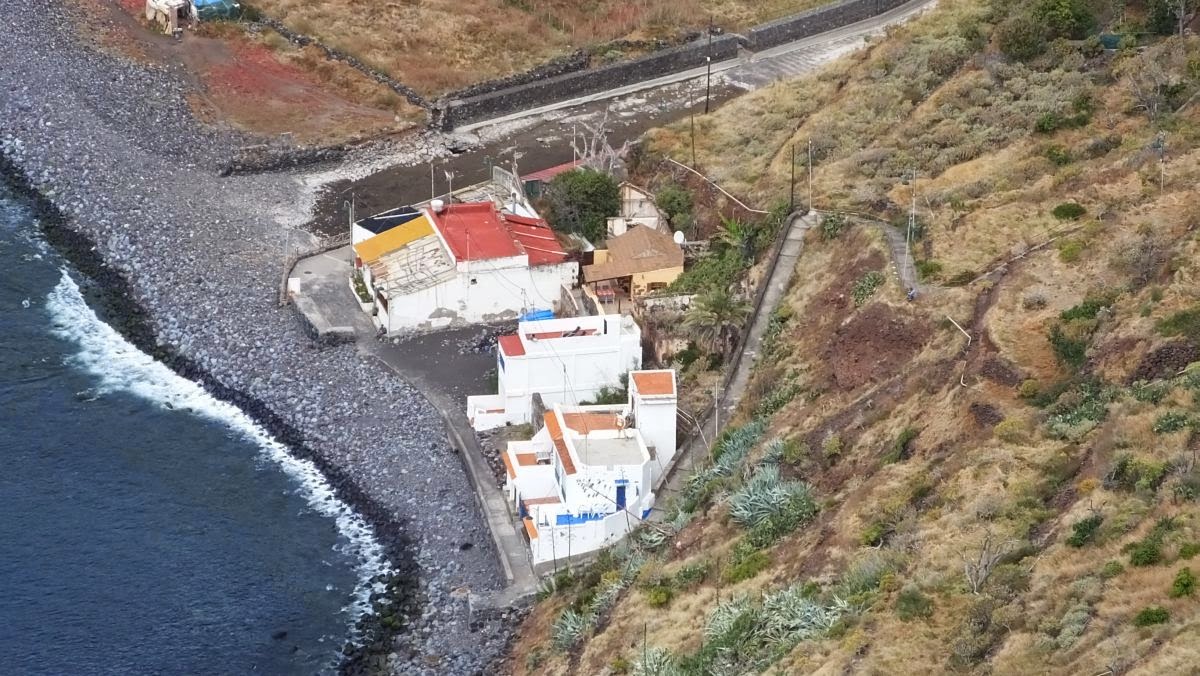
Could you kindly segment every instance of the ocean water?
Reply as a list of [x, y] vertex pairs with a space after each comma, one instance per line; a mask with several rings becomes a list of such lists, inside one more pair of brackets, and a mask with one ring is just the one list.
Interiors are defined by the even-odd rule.
[[40, 239], [28, 209], [0, 184], [0, 674], [305, 674], [331, 671], [371, 592], [369, 577], [386, 570], [387, 562], [368, 525], [334, 495], [310, 462], [297, 460], [239, 410], [214, 398], [133, 347], [95, 314], [80, 291], [78, 275]]

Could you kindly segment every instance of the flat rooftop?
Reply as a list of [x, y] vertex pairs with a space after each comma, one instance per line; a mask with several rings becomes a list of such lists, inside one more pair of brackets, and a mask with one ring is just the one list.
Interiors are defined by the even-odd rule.
[[612, 465], [639, 465], [645, 460], [638, 442], [636, 438], [575, 438], [572, 442], [577, 455], [582, 463], [593, 466]]

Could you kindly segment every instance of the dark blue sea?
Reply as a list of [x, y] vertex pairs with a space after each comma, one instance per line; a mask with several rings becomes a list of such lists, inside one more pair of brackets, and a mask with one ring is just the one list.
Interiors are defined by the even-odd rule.
[[79, 291], [84, 281], [41, 240], [27, 208], [0, 184], [0, 674], [305, 674], [331, 671], [370, 593], [368, 579], [388, 565], [369, 527], [333, 494], [310, 463], [298, 460], [237, 409], [215, 399], [130, 345], [92, 311]]

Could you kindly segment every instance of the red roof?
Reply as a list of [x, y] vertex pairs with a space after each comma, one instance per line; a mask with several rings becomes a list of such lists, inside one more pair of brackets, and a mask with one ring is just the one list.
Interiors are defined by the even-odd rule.
[[528, 218], [509, 214], [502, 214], [503, 218], [510, 231], [528, 255], [530, 266], [536, 266], [557, 264], [564, 262], [567, 258], [567, 254], [558, 241], [553, 231], [544, 220]]
[[521, 356], [525, 355], [525, 349], [521, 341], [519, 335], [505, 335], [499, 336], [498, 341], [500, 349], [504, 355], [512, 357]]
[[483, 260], [527, 255], [531, 266], [549, 265], [564, 262], [568, 256], [544, 220], [520, 217], [499, 212], [490, 201], [447, 205], [441, 213], [430, 212], [430, 217], [448, 244], [457, 261]]
[[548, 168], [526, 175], [521, 178], [525, 181], [549, 181], [558, 175], [579, 167], [582, 163], [581, 159], [570, 162]]
[[493, 204], [489, 202], [448, 204], [440, 214], [430, 210], [430, 216], [458, 261], [481, 260], [519, 256], [522, 252], [514, 238], [503, 224]]

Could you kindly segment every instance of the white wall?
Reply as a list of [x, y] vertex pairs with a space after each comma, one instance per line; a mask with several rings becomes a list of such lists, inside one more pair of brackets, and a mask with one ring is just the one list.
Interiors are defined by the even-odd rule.
[[526, 309], [551, 309], [559, 294], [559, 287], [564, 283], [573, 284], [578, 274], [578, 263], [571, 262], [550, 266], [526, 267], [523, 256], [510, 258], [458, 264], [458, 274], [455, 278], [418, 291], [388, 300], [388, 332], [416, 328], [440, 328], [457, 321], [473, 323], [511, 319]]
[[676, 413], [677, 407], [675, 399], [644, 399], [635, 395], [633, 409], [636, 427], [647, 445], [655, 447], [654, 480], [656, 480], [663, 469], [668, 466], [676, 452]]
[[618, 316], [568, 318], [522, 323], [518, 329], [519, 334], [574, 330], [577, 326], [602, 332], [606, 320], [609, 333], [539, 341], [524, 341], [526, 355], [518, 357], [497, 354], [499, 395], [503, 397], [512, 423], [516, 424], [530, 421], [532, 393], [540, 393], [547, 409], [556, 403], [575, 405], [591, 399], [604, 387], [618, 387], [623, 373], [640, 368], [642, 355], [640, 330], [634, 325], [630, 328], [623, 328], [625, 319]]

